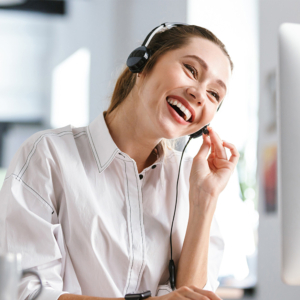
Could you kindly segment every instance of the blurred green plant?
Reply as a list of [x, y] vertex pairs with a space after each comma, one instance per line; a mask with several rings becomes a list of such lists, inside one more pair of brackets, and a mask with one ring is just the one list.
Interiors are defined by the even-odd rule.
[[249, 166], [249, 162], [246, 160], [245, 149], [245, 148], [241, 150], [239, 150], [240, 156], [239, 161], [237, 165], [237, 169], [238, 173], [240, 190], [240, 196], [243, 201], [247, 200], [248, 199], [253, 200], [256, 208], [257, 210], [257, 189], [256, 174], [253, 170], [257, 169], [252, 167], [254, 166]]

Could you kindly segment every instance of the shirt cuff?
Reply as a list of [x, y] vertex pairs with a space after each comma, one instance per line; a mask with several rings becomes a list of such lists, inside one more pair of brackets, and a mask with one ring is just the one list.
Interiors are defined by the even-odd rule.
[[215, 292], [217, 289], [220, 283], [221, 282], [217, 281], [216, 282], [215, 286], [212, 286], [212, 285], [208, 279], [204, 287], [203, 286], [203, 290], [206, 290]]
[[[38, 297], [38, 300], [56, 300], [63, 294], [65, 294], [69, 292], [65, 292], [56, 290], [50, 288], [44, 287], [41, 293]], [[36, 293], [37, 292], [34, 292], [26, 299], [31, 300], [34, 298], [34, 297]]]
[[156, 292], [156, 296], [162, 296], [172, 292], [173, 291], [169, 283], [165, 285], [159, 285]]

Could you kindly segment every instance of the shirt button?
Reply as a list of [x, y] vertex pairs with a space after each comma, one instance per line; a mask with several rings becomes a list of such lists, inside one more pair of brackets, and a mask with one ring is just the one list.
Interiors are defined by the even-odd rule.
[[154, 165], [153, 164], [152, 169], [155, 169], [156, 167], [156, 165]]
[[143, 175], [141, 174], [139, 174], [139, 178], [142, 179], [143, 179]]

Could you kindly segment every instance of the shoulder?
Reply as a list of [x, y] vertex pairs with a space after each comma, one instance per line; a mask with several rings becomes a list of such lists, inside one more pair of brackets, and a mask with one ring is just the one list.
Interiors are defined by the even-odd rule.
[[[58, 211], [58, 202], [63, 195], [63, 185], [65, 181], [64, 175], [62, 172], [63, 166], [67, 166], [68, 170], [72, 166], [77, 166], [76, 160], [80, 159], [78, 153], [78, 141], [87, 136], [86, 131], [86, 127], [76, 128], [70, 125], [61, 128], [44, 130], [34, 134], [23, 143], [14, 156], [9, 166], [3, 186], [2, 195], [8, 199], [13, 195], [28, 206], [31, 210], [40, 215], [44, 213]], [[40, 211], [40, 207], [47, 208]]]
[[43, 165], [42, 161], [49, 159], [54, 161], [59, 158], [59, 156], [65, 153], [69, 155], [76, 151], [77, 146], [75, 141], [77, 137], [83, 135], [86, 130], [86, 127], [78, 128], [69, 125], [64, 127], [55, 129], [51, 129], [40, 131], [34, 134], [25, 141], [20, 147], [14, 156], [9, 166], [7, 173], [7, 177], [13, 174], [17, 175], [18, 177], [22, 176], [30, 164], [34, 163], [34, 162], [38, 163], [41, 168]]

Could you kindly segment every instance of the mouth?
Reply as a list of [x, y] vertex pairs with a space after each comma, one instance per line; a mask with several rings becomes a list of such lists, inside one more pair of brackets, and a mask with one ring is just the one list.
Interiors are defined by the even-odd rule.
[[168, 96], [166, 100], [171, 107], [185, 122], [192, 123], [192, 122], [194, 118], [194, 113], [188, 108], [184, 105], [183, 105], [182, 101], [178, 101], [180, 100], [173, 98], [172, 96]]

